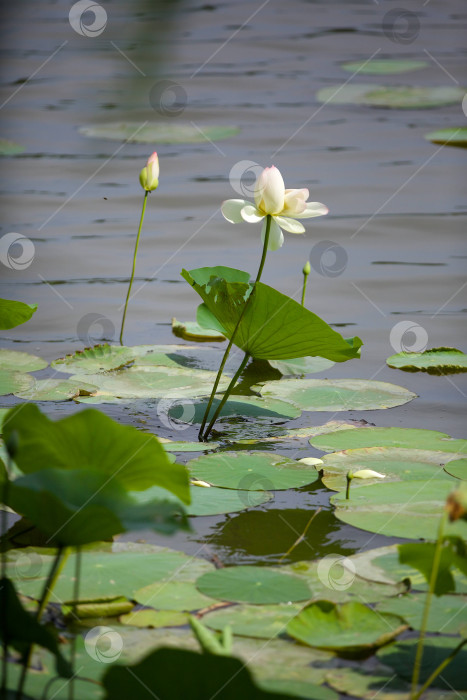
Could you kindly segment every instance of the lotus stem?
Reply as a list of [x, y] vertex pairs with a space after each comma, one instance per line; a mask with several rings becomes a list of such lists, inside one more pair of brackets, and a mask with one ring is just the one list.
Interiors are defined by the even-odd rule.
[[135, 244], [133, 260], [132, 269], [130, 280], [126, 297], [123, 314], [121, 327], [119, 339], [120, 345], [123, 345], [123, 338], [124, 328], [128, 304], [130, 296], [135, 273], [136, 265], [136, 260], [139, 244], [140, 236], [144, 219], [145, 212], [146, 208], [147, 200], [149, 192], [145, 191], [142, 210], [139, 225], [138, 231]]
[[[76, 547], [75, 578], [73, 596], [73, 605], [72, 609], [75, 617], [76, 617], [76, 607], [79, 602], [79, 592], [81, 572], [81, 547]], [[73, 635], [71, 643], [70, 663], [73, 675], [70, 679], [68, 689], [68, 696], [69, 700], [73, 700], [74, 696], [74, 684], [75, 676], [74, 671], [76, 659], [76, 635]]]
[[305, 299], [307, 284], [308, 277], [309, 275], [311, 270], [311, 266], [309, 261], [307, 261], [302, 270], [304, 279], [303, 280], [302, 296], [301, 300], [301, 304], [303, 307], [305, 303]]
[[251, 356], [247, 353], [246, 353], [242, 362], [226, 390], [216, 410], [204, 435], [204, 439], [206, 439], [210, 433], [221, 411], [233, 389], [241, 373], [242, 372]]

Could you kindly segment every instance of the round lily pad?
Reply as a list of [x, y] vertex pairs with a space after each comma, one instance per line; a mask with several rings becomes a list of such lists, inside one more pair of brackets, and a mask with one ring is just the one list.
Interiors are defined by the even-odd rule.
[[310, 604], [299, 613], [287, 626], [287, 633], [304, 644], [349, 655], [367, 655], [371, 653], [377, 648], [386, 644], [407, 628], [407, 624], [400, 617], [387, 613], [377, 613], [367, 606], [355, 601], [339, 604], [324, 600], [320, 600]]
[[[301, 415], [301, 409], [289, 402], [280, 399], [270, 398], [264, 398], [253, 396], [245, 396], [231, 395], [221, 410], [219, 418], [220, 422], [224, 418], [235, 416], [258, 418], [266, 418], [270, 420], [274, 420], [283, 421], [287, 419], [295, 419]], [[194, 403], [185, 404], [181, 402], [169, 410], [169, 417], [176, 419], [185, 412], [189, 407], [193, 423], [201, 423], [209, 400], [205, 399]], [[220, 402], [220, 399], [214, 399], [211, 411], [211, 415], [216, 409]]]
[[426, 139], [436, 144], [454, 146], [466, 148], [467, 146], [467, 127], [462, 126], [462, 127], [447, 128], [436, 130], [425, 135], [425, 139]]
[[325, 371], [332, 367], [335, 363], [325, 358], [319, 357], [312, 357], [308, 356], [294, 359], [284, 360], [269, 360], [269, 364], [284, 375], [297, 375], [297, 376]]
[[159, 437], [159, 441], [163, 442], [164, 449], [168, 452], [198, 452], [213, 451], [217, 449], [220, 443], [214, 442], [205, 443], [184, 441], [161, 441]]
[[210, 628], [221, 631], [228, 625], [231, 627], [233, 634], [249, 637], [271, 639], [285, 632], [286, 625], [301, 609], [304, 605], [296, 604], [278, 604], [276, 605], [237, 605], [211, 612], [203, 617], [203, 623]]
[[[361, 529], [388, 536], [406, 538], [435, 540], [437, 536], [439, 521], [443, 511], [447, 497], [452, 490], [453, 482], [448, 479], [432, 479], [425, 481], [403, 481], [388, 483], [381, 482], [352, 490], [349, 501], [345, 499], [345, 493], [341, 492], [331, 497], [331, 502], [336, 508], [336, 517], [349, 524]], [[467, 523], [460, 520], [446, 526], [446, 535], [456, 535], [467, 538]]]
[[[86, 380], [99, 388], [98, 394], [111, 395], [121, 398], [182, 398], [209, 395], [211, 391], [216, 374], [210, 371], [171, 367], [151, 366], [144, 367], [140, 366], [109, 372], [105, 374], [86, 374]], [[223, 375], [219, 384], [219, 391], [226, 389], [230, 380]], [[80, 375], [72, 375], [71, 380], [81, 381]]]
[[[375, 700], [376, 696], [380, 700], [407, 700], [410, 696], [410, 684], [400, 678], [390, 669], [386, 666], [379, 666], [374, 669], [375, 663], [370, 670], [361, 666], [355, 667], [343, 667], [331, 669], [326, 675], [326, 682], [337, 691], [347, 696], [362, 698], [366, 700]], [[425, 700], [435, 700], [427, 692]], [[443, 700], [455, 700], [455, 698], [449, 698], [443, 694]], [[440, 700], [438, 694], [436, 700]]]
[[431, 87], [421, 86], [381, 86], [370, 84], [348, 84], [344, 85], [328, 87], [318, 90], [316, 97], [319, 102], [335, 104], [351, 104], [378, 107], [401, 109], [416, 109], [433, 108], [462, 102], [465, 92], [463, 88], [452, 86], [435, 86]]
[[316, 481], [319, 477], [318, 473], [315, 468], [283, 456], [268, 452], [254, 452], [241, 451], [237, 452], [224, 452], [202, 456], [189, 462], [187, 466], [192, 475], [213, 485], [232, 489], [255, 490], [275, 490], [297, 488]]
[[172, 330], [173, 334], [186, 340], [201, 342], [222, 342], [226, 340], [226, 337], [217, 331], [201, 327], [197, 322], [181, 322], [174, 318], [172, 320]]
[[388, 408], [404, 404], [417, 396], [403, 387], [384, 382], [360, 379], [282, 379], [284, 380], [266, 382], [263, 386], [258, 387], [263, 397], [273, 397], [287, 400], [298, 406], [303, 410], [316, 411], [335, 411], [370, 410]]
[[414, 352], [403, 352], [390, 356], [386, 361], [389, 367], [411, 372], [423, 371], [430, 374], [439, 375], [467, 372], [467, 355], [458, 349], [445, 347], [435, 348], [418, 353]]
[[467, 480], [467, 460], [465, 457], [464, 459], [454, 460], [445, 465], [444, 470], [450, 475], [462, 480]]
[[213, 599], [206, 596], [199, 592], [193, 583], [184, 581], [175, 581], [171, 579], [151, 584], [136, 591], [133, 597], [140, 605], [149, 606], [161, 610], [193, 611], [207, 607], [217, 602]]
[[348, 72], [355, 73], [379, 75], [396, 74], [408, 72], [421, 69], [430, 65], [427, 61], [419, 60], [383, 59], [373, 59], [370, 61], [361, 61], [342, 64], [341, 67]]
[[[372, 447], [366, 448], [353, 449], [325, 455], [321, 467], [324, 471], [323, 482], [328, 488], [338, 491], [345, 489], [347, 482], [346, 476], [348, 472], [357, 472], [361, 470], [372, 470], [384, 476], [384, 484], [391, 482], [420, 480], [426, 481], [434, 477], [438, 479], [449, 478], [441, 467], [454, 455], [438, 451], [411, 449], [395, 447]], [[380, 481], [378, 477], [362, 479], [353, 479], [351, 487], [351, 491], [358, 488], [365, 488]], [[455, 484], [450, 479], [451, 487]]]
[[137, 627], [159, 628], [183, 626], [188, 624], [188, 620], [189, 616], [185, 613], [171, 610], [139, 610], [120, 616], [119, 620], [122, 624]]
[[13, 392], [17, 397], [31, 401], [65, 401], [70, 400], [81, 395], [88, 395], [97, 392], [97, 386], [81, 381], [79, 377], [76, 377], [77, 382], [72, 379], [68, 380], [53, 379], [33, 380], [33, 384], [28, 388], [24, 390]]
[[236, 135], [240, 132], [239, 127], [227, 125], [226, 126], [185, 124], [176, 120], [176, 124], [170, 123], [155, 123], [143, 125], [139, 122], [112, 123], [107, 122], [100, 124], [88, 125], [80, 127], [79, 131], [82, 135], [93, 138], [133, 143], [166, 144], [201, 143], [226, 139]]
[[[262, 678], [256, 680], [257, 684], [261, 689], [275, 694], [279, 693], [288, 698], [301, 698], [317, 700], [339, 700], [339, 695], [330, 688], [301, 680], [294, 679]], [[271, 700], [275, 697], [272, 694]]]
[[24, 352], [10, 350], [4, 349], [0, 349], [0, 370], [9, 370], [29, 372], [41, 370], [47, 367], [48, 363], [40, 357]]
[[253, 566], [234, 566], [217, 570], [201, 576], [196, 583], [199, 590], [205, 595], [222, 600], [260, 604], [266, 604], [285, 603], [306, 600], [310, 598], [310, 591], [306, 582], [298, 578], [270, 568]]
[[0, 156], [6, 156], [15, 155], [24, 152], [25, 147], [15, 142], [2, 138], [0, 138]]
[[454, 439], [444, 433], [429, 430], [391, 427], [387, 428], [371, 427], [362, 427], [357, 430], [342, 430], [317, 436], [310, 439], [310, 444], [314, 447], [325, 452], [372, 447], [392, 447], [409, 448], [425, 450], [437, 450], [443, 452], [463, 453], [467, 451], [467, 440]]
[[19, 392], [27, 391], [32, 389], [37, 381], [30, 375], [23, 372], [6, 370], [1, 369], [0, 372], [0, 395], [6, 395]]
[[[464, 616], [467, 609], [467, 596], [457, 595], [444, 595], [438, 597], [434, 596], [431, 601], [429, 615], [426, 629], [430, 632], [445, 634], [457, 634], [459, 629], [464, 622]], [[387, 599], [376, 606], [376, 610], [392, 613], [403, 617], [413, 629], [420, 630], [426, 598], [426, 594], [412, 594], [390, 599]]]

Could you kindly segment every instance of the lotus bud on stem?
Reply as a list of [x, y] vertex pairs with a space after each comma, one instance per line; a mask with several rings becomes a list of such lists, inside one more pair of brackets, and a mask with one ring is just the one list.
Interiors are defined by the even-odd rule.
[[349, 471], [346, 476], [346, 480], [347, 484], [346, 487], [346, 497], [345, 495], [346, 500], [349, 500], [350, 496], [350, 486], [351, 482], [354, 477], [353, 473]]
[[311, 266], [309, 261], [307, 261], [304, 266], [302, 271], [304, 276], [302, 294], [301, 305], [304, 306], [305, 300], [306, 290], [307, 284], [307, 280], [311, 270]]

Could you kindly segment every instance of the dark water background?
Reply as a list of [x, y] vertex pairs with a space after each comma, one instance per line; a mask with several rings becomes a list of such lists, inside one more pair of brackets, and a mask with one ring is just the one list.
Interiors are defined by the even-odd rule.
[[[182, 267], [224, 264], [255, 272], [260, 256], [259, 226], [228, 224], [219, 213], [222, 200], [240, 195], [232, 189], [228, 173], [240, 161], [279, 166], [288, 187], [309, 187], [312, 199], [328, 204], [330, 215], [307, 221], [305, 236], [287, 235], [282, 250], [269, 254], [263, 280], [292, 296], [299, 292], [302, 267], [314, 247], [307, 305], [346, 335], [358, 335], [364, 340], [363, 357], [314, 376], [369, 378], [401, 384], [420, 396], [405, 406], [384, 411], [306, 414], [290, 427], [324, 423], [331, 418], [363, 418], [378, 425], [429, 428], [464, 438], [465, 375], [438, 377], [389, 370], [384, 360], [395, 351], [390, 342], [391, 329], [401, 321], [411, 321], [415, 332], [400, 339], [407, 349], [426, 331], [429, 347], [445, 345], [466, 349], [465, 149], [431, 145], [423, 136], [434, 129], [466, 124], [461, 104], [426, 110], [394, 110], [318, 103], [315, 92], [323, 87], [362, 83], [390, 85], [465, 86], [467, 6], [462, 1], [346, 2], [291, 0], [162, 3], [119, 1], [101, 3], [107, 14], [106, 29], [94, 37], [80, 36], [68, 23], [69, 2], [22, 1], [2, 6], [1, 135], [26, 147], [22, 155], [2, 159], [1, 233], [18, 232], [32, 240], [36, 251], [32, 264], [20, 271], [1, 266], [0, 296], [38, 303], [39, 310], [28, 324], [7, 332], [2, 346], [35, 353], [51, 360], [105, 337], [116, 343], [142, 197], [137, 175], [152, 150], [157, 149], [161, 164], [160, 186], [149, 202], [126, 331], [126, 344], [171, 343], [170, 317], [193, 320], [198, 299], [179, 274]], [[239, 515], [193, 520], [195, 533], [163, 542], [195, 553], [203, 542], [225, 562], [274, 562], [304, 529], [315, 506], [324, 505], [313, 531], [294, 553], [295, 559], [376, 546], [390, 541], [340, 524], [328, 507], [329, 492], [320, 485], [276, 495], [274, 503]], [[202, 130], [207, 125], [236, 125], [241, 133], [225, 141], [189, 145], [137, 144], [86, 138], [77, 131], [80, 126], [110, 121], [189, 123]], [[346, 74], [340, 64], [373, 58], [427, 59], [426, 69], [399, 75], [375, 76]], [[195, 428], [173, 432], [159, 423], [154, 404], [148, 408], [102, 406], [108, 414], [173, 439], [195, 439]], [[157, 99], [162, 79], [176, 83], [179, 109], [170, 105], [171, 93]], [[74, 404], [45, 404], [43, 409], [56, 417], [81, 409]], [[336, 262], [332, 253], [322, 253], [321, 241], [333, 241], [342, 271], [337, 276], [328, 272]], [[279, 452], [299, 457], [317, 454], [303, 442], [299, 448], [280, 446]], [[209, 353], [209, 368], [217, 366], [220, 349]], [[228, 369], [236, 368], [241, 356], [232, 354]], [[252, 186], [246, 175], [242, 186]]]

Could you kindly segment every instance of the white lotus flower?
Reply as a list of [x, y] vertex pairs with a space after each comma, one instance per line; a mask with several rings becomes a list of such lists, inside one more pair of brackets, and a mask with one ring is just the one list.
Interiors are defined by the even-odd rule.
[[268, 245], [268, 250], [277, 250], [283, 245], [284, 237], [281, 229], [294, 234], [301, 234], [305, 232], [305, 228], [297, 219], [309, 218], [328, 214], [328, 209], [324, 204], [317, 202], [307, 202], [309, 192], [307, 188], [297, 189], [286, 189], [280, 171], [274, 166], [264, 169], [256, 181], [254, 192], [254, 204], [245, 200], [237, 199], [231, 199], [223, 202], [221, 210], [226, 220], [234, 224], [243, 222], [256, 223], [264, 219], [262, 231], [262, 238], [263, 244], [266, 230], [266, 215], [272, 215]]
[[376, 478], [380, 479], [385, 478], [386, 475], [377, 472], [373, 470], [368, 469], [365, 469], [354, 472], [351, 477], [365, 479], [372, 478]]

